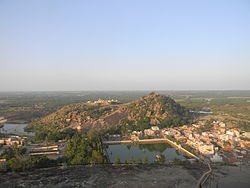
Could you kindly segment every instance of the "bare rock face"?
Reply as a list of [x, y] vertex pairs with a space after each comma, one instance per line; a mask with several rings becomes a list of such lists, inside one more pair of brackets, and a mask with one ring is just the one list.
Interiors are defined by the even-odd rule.
[[34, 171], [15, 173], [9, 173], [1, 174], [0, 179], [1, 185], [0, 187], [9, 188], [15, 187], [19, 188], [24, 187], [29, 187], [33, 188], [42, 187], [46, 188], [77, 187], [87, 187], [91, 188], [100, 187], [106, 187], [123, 188], [128, 187], [132, 188], [143, 187], [171, 188], [176, 187], [180, 188], [195, 187], [198, 179], [204, 171], [204, 168], [200, 167], [192, 168], [191, 170], [181, 166], [175, 166], [148, 164], [149, 165], [127, 166], [115, 166], [107, 165], [85, 166], [75, 166], [63, 168], [59, 168], [41, 169]]
[[72, 128], [80, 127], [85, 130], [94, 129], [105, 129], [120, 125], [124, 121], [130, 121], [136, 126], [143, 123], [150, 125], [158, 125], [172, 118], [179, 118], [183, 117], [189, 113], [189, 111], [177, 103], [169, 97], [152, 93], [147, 96], [141, 98], [141, 99], [124, 104], [116, 104], [104, 102], [95, 104], [95, 102], [91, 102], [72, 105], [66, 106], [55, 112], [27, 126], [35, 128], [36, 126], [40, 126], [44, 128], [51, 128], [51, 127], [59, 129]]

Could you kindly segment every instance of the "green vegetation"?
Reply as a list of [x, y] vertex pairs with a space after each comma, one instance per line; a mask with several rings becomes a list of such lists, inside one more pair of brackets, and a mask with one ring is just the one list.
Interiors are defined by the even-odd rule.
[[161, 155], [157, 155], [155, 161], [157, 163], [164, 163], [165, 161], [165, 155], [159, 154]]
[[38, 128], [35, 131], [34, 141], [38, 142], [49, 142], [49, 143], [53, 142], [57, 142], [58, 140], [69, 139], [74, 135], [76, 134], [76, 130], [74, 129], [69, 128], [62, 131], [56, 130], [50, 130]]
[[146, 149], [151, 152], [155, 151], [159, 152], [163, 152], [164, 151], [168, 148], [172, 148], [169, 144], [165, 143], [158, 143], [156, 144], [138, 144], [138, 146], [142, 151], [142, 149]]
[[[86, 133], [82, 133], [72, 132], [71, 131], [62, 133], [54, 131], [53, 136], [49, 133], [47, 134], [48, 138], [47, 140], [51, 137], [58, 135], [60, 135], [52, 140], [56, 140], [66, 136], [67, 140], [67, 144], [64, 157], [56, 160], [51, 160], [46, 157], [42, 156], [29, 156], [25, 155], [26, 149], [22, 148], [22, 149], [16, 147], [10, 148], [4, 151], [0, 157], [0, 159], [6, 159], [6, 165], [2, 166], [0, 170], [5, 171], [22, 171], [31, 170], [39, 168], [43, 168], [55, 166], [59, 165], [62, 162], [66, 162], [71, 165], [84, 164], [88, 164], [103, 163], [107, 162], [106, 156], [104, 154], [102, 142], [100, 135], [93, 132]], [[35, 137], [38, 138], [38, 136]]]
[[45, 156], [17, 156], [15, 157], [10, 159], [7, 163], [7, 169], [9, 169], [12, 171], [22, 171], [33, 170], [39, 168], [44, 168], [48, 167], [57, 166], [57, 161], [55, 160], [51, 160]]
[[65, 152], [65, 157], [67, 162], [72, 165], [95, 163], [104, 163], [107, 161], [105, 156], [104, 154], [102, 142], [101, 138], [98, 134], [90, 132], [91, 133], [80, 133], [73, 136], [72, 138], [68, 140]]
[[118, 157], [117, 157], [114, 162], [116, 164], [120, 164], [121, 162], [120, 158]]
[[192, 121], [192, 113], [188, 112], [190, 111], [179, 104], [175, 102], [172, 98], [161, 95], [156, 94], [152, 93], [149, 95], [144, 97], [140, 100], [130, 104], [129, 106], [130, 112], [129, 116], [131, 120], [124, 120], [123, 125], [127, 126], [127, 129], [137, 130], [141, 131], [145, 129], [149, 128], [153, 125], [157, 125], [161, 128], [179, 126], [186, 124]]
[[[62, 162], [66, 162], [70, 165], [104, 163], [108, 161], [104, 153], [101, 138], [99, 134], [119, 134], [126, 135], [133, 130], [141, 131], [155, 125], [161, 128], [180, 126], [193, 122], [193, 116], [188, 109], [197, 110], [211, 110], [214, 114], [208, 117], [209, 121], [197, 131], [203, 132], [211, 129], [212, 118], [222, 118], [226, 124], [226, 128], [236, 127], [244, 131], [250, 132], [250, 91], [225, 91], [183, 92], [179, 92], [162, 92], [162, 94], [170, 94], [172, 98], [152, 93], [136, 101], [132, 101], [148, 93], [146, 92], [131, 93], [127, 92], [100, 93], [92, 94], [83, 92], [69, 93], [32, 93], [22, 94], [0, 93], [0, 99], [1, 103], [0, 114], [7, 117], [10, 121], [21, 120], [27, 122], [32, 121], [26, 129], [26, 131], [35, 131], [34, 141], [39, 143], [43, 142], [48, 143], [52, 143], [64, 139], [68, 140], [64, 158], [53, 160], [43, 156], [29, 156], [25, 155], [25, 150], [14, 147], [6, 150], [1, 154], [0, 159], [7, 159], [6, 165], [2, 166], [1, 170], [8, 171], [22, 171], [54, 166], [58, 165]], [[129, 102], [129, 103], [118, 105], [99, 105], [93, 106], [82, 103], [91, 100], [96, 100], [100, 98], [105, 99], [115, 98], [122, 102]], [[168, 146], [165, 144], [147, 144], [138, 146], [142, 149], [146, 149], [150, 151], [164, 151]], [[98, 134], [94, 133], [77, 133], [74, 128], [79, 124], [83, 125], [83, 128], [87, 130], [93, 127], [101, 131]], [[140, 164], [149, 162], [148, 157], [141, 159], [131, 159], [124, 162], [126, 164]], [[184, 164], [185, 162], [178, 159], [174, 159], [173, 164]], [[195, 149], [182, 145], [184, 148], [193, 153]], [[113, 163], [119, 164], [122, 163], [118, 157]], [[160, 157], [157, 162], [163, 163], [165, 159]], [[231, 144], [225, 141], [224, 146]], [[0, 137], [4, 137], [4, 134], [0, 134]], [[169, 138], [177, 142], [173, 137]], [[241, 138], [249, 141], [249, 138]], [[98, 121], [102, 119], [101, 123]], [[90, 125], [85, 127], [84, 125]]]
[[[238, 93], [236, 92], [197, 92], [189, 93], [187, 92], [182, 95], [177, 92], [174, 97], [180, 104], [176, 103], [172, 98], [152, 93], [150, 95], [143, 97], [139, 100], [128, 103], [122, 107], [127, 114], [119, 115], [120, 109], [119, 105], [114, 105], [104, 106], [100, 105], [94, 106], [89, 106], [83, 103], [63, 107], [56, 112], [44, 118], [35, 121], [30, 124], [27, 129], [35, 131], [40, 128], [39, 132], [37, 140], [41, 140], [45, 137], [50, 140], [59, 136], [57, 135], [54, 136], [53, 130], [63, 130], [68, 127], [73, 127], [79, 122], [83, 125], [90, 125], [92, 126], [87, 127], [100, 128], [92, 125], [100, 125], [98, 121], [100, 117], [103, 119], [103, 124], [101, 129], [105, 128], [108, 133], [113, 134], [118, 134], [127, 135], [130, 130], [134, 130], [141, 131], [155, 125], [159, 126], [160, 128], [180, 126], [194, 122], [193, 121], [193, 114], [191, 114], [187, 108], [194, 110], [210, 110], [214, 112], [214, 115], [218, 115], [222, 116], [227, 115], [227, 118], [237, 118], [239, 122], [240, 120], [245, 121], [250, 120], [250, 98], [247, 92]], [[243, 130], [248, 130], [249, 125], [243, 125]], [[232, 97], [235, 95], [241, 97]], [[44, 134], [42, 130], [46, 130]], [[66, 121], [67, 118], [70, 121]], [[50, 134], [46, 134], [47, 131]]]
[[28, 156], [24, 155], [26, 151], [25, 149], [14, 148], [10, 148], [6, 150], [5, 150], [3, 154], [0, 157], [0, 158], [5, 159], [6, 159], [6, 165], [1, 166], [0, 171], [22, 171], [33, 170], [39, 168], [43, 168], [50, 167], [58, 165], [58, 161], [54, 160], [51, 160], [44, 156]]
[[150, 95], [143, 97], [139, 100], [120, 105], [92, 105], [87, 103], [83, 103], [66, 106], [46, 117], [34, 121], [27, 126], [26, 131], [31, 131], [36, 132], [36, 140], [46, 140], [50, 141], [62, 139], [61, 135], [67, 135], [62, 132], [58, 136], [58, 132], [66, 129], [70, 127], [75, 127], [81, 123], [83, 129], [96, 129], [111, 134], [118, 134], [127, 135], [130, 130], [142, 131], [154, 125], [161, 127], [159, 128], [181, 126], [191, 122], [193, 117], [189, 110], [181, 106], [169, 97], [164, 96], [151, 93]]
[[149, 159], [146, 157], [143, 158], [143, 163], [146, 164], [149, 162]]
[[9, 160], [13, 158], [18, 155], [24, 155], [26, 151], [26, 149], [22, 148], [22, 149], [14, 147], [15, 148], [10, 148], [6, 150], [1, 154], [1, 158], [4, 159]]

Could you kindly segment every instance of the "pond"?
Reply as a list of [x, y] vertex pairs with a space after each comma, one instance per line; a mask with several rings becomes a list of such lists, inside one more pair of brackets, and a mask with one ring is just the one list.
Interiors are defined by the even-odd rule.
[[177, 150], [166, 143], [152, 143], [150, 144], [123, 144], [111, 145], [107, 145], [107, 152], [110, 162], [115, 162], [116, 159], [119, 158], [121, 162], [125, 162], [126, 160], [128, 161], [132, 159], [138, 161], [140, 158], [142, 161], [146, 158], [147, 158], [149, 163], [153, 163], [155, 160], [155, 156], [160, 154], [165, 156], [165, 161], [172, 161], [175, 159], [179, 159], [181, 160], [186, 158], [184, 155], [180, 154]]
[[28, 125], [26, 124], [15, 124], [5, 123], [3, 127], [1, 128], [0, 129], [1, 133], [12, 134], [18, 135], [21, 136], [25, 135], [30, 136], [34, 136], [34, 133], [29, 133], [24, 131], [24, 128]]

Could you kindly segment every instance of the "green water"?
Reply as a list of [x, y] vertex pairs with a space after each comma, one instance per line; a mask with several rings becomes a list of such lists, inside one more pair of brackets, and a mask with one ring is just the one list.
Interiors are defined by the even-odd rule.
[[125, 144], [109, 145], [105, 147], [107, 147], [107, 151], [110, 162], [115, 162], [116, 158], [119, 158], [121, 162], [125, 162], [126, 159], [128, 161], [132, 159], [138, 161], [139, 159], [143, 160], [146, 157], [151, 164], [155, 161], [155, 156], [160, 154], [165, 156], [165, 161], [172, 161], [175, 159], [185, 159], [185, 157], [177, 151], [177, 150], [166, 143], [154, 143], [150, 144]]

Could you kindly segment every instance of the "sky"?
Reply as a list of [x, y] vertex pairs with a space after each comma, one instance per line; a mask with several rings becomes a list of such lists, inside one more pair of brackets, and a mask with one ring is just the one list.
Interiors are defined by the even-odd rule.
[[239, 90], [250, 90], [250, 0], [208, 0], [204, 1], [168, 0], [75, 0], [71, 1], [57, 0], [0, 0], [0, 91], [65, 91], [88, 90]]

